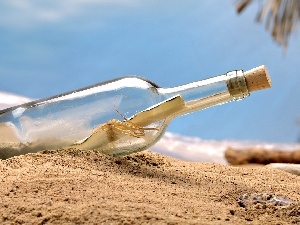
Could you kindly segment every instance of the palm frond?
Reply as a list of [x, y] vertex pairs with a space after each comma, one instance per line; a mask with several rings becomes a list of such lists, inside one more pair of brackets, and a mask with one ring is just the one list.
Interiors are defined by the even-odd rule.
[[238, 2], [236, 8], [237, 6], [237, 12], [240, 13], [253, 1], [251, 0], [243, 0]]
[[[263, 5], [259, 12], [258, 12], [256, 20], [261, 23], [266, 17], [266, 28], [271, 34], [274, 40], [282, 46], [287, 47], [289, 38], [292, 32], [294, 32], [299, 24], [300, 20], [300, 0], [265, 0]], [[252, 0], [238, 0], [236, 4], [236, 9], [239, 14], [249, 5], [254, 1]]]

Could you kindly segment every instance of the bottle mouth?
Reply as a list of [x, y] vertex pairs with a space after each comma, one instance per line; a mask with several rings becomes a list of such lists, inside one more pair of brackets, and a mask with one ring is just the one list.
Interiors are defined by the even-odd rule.
[[227, 87], [230, 94], [234, 99], [235, 100], [239, 100], [249, 96], [250, 95], [247, 86], [246, 79], [245, 79], [243, 70], [236, 70], [228, 72], [227, 71], [226, 75], [228, 78], [226, 82]]

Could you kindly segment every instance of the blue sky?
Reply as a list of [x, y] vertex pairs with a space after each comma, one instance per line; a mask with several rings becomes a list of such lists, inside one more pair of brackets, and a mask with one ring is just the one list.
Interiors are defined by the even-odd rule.
[[168, 130], [176, 133], [208, 139], [235, 139], [258, 140], [276, 142], [296, 142], [300, 130], [295, 121], [300, 117], [299, 98], [300, 94], [299, 81], [300, 62], [299, 58], [300, 40], [296, 34], [291, 37], [288, 50], [284, 52], [281, 47], [274, 43], [262, 24], [254, 23], [259, 4], [254, 4], [241, 15], [235, 14], [234, 1], [207, 0], [203, 1], [193, 0], [186, 1], [130, 0], [68, 0], [64, 1], [12, 0], [0, 2], [0, 79], [0, 91], [10, 92], [33, 98], [41, 98], [68, 91], [124, 75], [137, 75], [145, 77], [164, 87], [171, 87], [203, 79], [235, 69], [249, 69], [264, 64], [268, 67], [273, 83], [272, 89], [253, 93], [250, 97], [242, 101], [216, 107], [191, 114], [175, 119]]

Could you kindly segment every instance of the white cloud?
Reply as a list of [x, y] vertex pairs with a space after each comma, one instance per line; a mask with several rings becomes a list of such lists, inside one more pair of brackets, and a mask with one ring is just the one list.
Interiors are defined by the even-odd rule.
[[4, 92], [0, 92], [0, 110], [3, 109], [15, 106], [16, 105], [18, 105], [31, 101], [29, 98], [13, 94]]
[[1, 2], [0, 5], [0, 26], [4, 26], [8, 27], [15, 26], [23, 27], [32, 26], [43, 23], [60, 22], [67, 19], [78, 16], [87, 15], [89, 14], [90, 10], [99, 9], [99, 14], [103, 13], [109, 7], [113, 8], [128, 7], [135, 7], [139, 4], [137, 0], [63, 0], [65, 1], [57, 0], [46, 1], [32, 0], [9, 0], [11, 1]]

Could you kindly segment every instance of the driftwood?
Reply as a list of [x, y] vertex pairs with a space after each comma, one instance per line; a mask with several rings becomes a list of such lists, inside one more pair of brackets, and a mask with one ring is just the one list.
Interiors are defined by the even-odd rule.
[[228, 148], [225, 152], [225, 157], [228, 163], [232, 165], [253, 164], [264, 164], [264, 165], [272, 163], [290, 163], [299, 164], [300, 162], [300, 150], [289, 151], [269, 150], [258, 148], [254, 148], [242, 150], [238, 149]]

